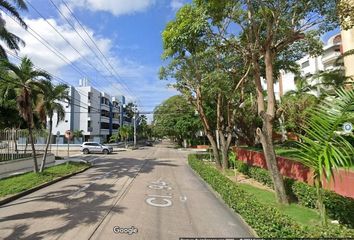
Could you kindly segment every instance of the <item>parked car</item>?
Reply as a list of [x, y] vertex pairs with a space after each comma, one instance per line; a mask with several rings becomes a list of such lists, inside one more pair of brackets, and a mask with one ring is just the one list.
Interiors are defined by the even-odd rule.
[[154, 142], [150, 140], [149, 140], [145, 142], [145, 145], [148, 146], [153, 146], [153, 144]]
[[113, 152], [113, 147], [109, 146], [107, 146], [100, 144], [96, 142], [84, 142], [81, 146], [80, 151], [84, 153], [84, 154], [95, 153], [99, 153], [108, 154]]

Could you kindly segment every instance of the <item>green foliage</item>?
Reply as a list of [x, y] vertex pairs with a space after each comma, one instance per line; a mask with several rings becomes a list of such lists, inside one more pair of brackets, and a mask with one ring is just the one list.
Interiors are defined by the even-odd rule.
[[329, 182], [333, 176], [333, 171], [341, 167], [348, 167], [354, 153], [354, 147], [344, 138], [336, 133], [340, 128], [342, 124], [352, 118], [354, 110], [354, 90], [347, 91], [343, 90], [337, 90], [337, 98], [329, 100], [329, 99], [324, 100], [317, 108], [311, 111], [308, 120], [309, 125], [303, 128], [307, 135], [301, 135], [302, 142], [298, 144], [299, 150], [295, 155], [304, 165], [314, 170], [314, 178], [322, 179], [324, 175]]
[[284, 122], [284, 126], [287, 131], [295, 133], [303, 134], [303, 128], [305, 128], [307, 124], [307, 120], [309, 116], [309, 111], [317, 105], [317, 99], [314, 95], [310, 94], [302, 93], [304, 94], [288, 94], [282, 97], [281, 106], [283, 110]]
[[75, 138], [79, 138], [83, 137], [83, 132], [85, 131], [81, 130], [74, 130], [73, 133], [73, 137]]
[[340, 23], [341, 23], [341, 27], [345, 30], [348, 30], [354, 27], [354, 6], [352, 1], [350, 0], [339, 0], [337, 4], [337, 11]]
[[[17, 22], [25, 29], [27, 29], [27, 25], [26, 24], [22, 18], [19, 13], [19, 10], [28, 10], [26, 4], [24, 0], [15, 0], [9, 1], [3, 0], [1, 1], [0, 2], [0, 8], [2, 12], [4, 12], [12, 18]], [[19, 37], [13, 33], [8, 31], [6, 27], [6, 22], [1, 15], [0, 20], [0, 37], [2, 40], [2, 42], [6, 44], [7, 48], [16, 51], [20, 50], [20, 45], [24, 46], [25, 42]], [[0, 47], [0, 57], [4, 59], [7, 59], [7, 54], [5, 49], [1, 44]]]
[[154, 112], [153, 129], [155, 135], [161, 137], [166, 136], [171, 137], [176, 139], [180, 142], [184, 139], [192, 139], [196, 138], [195, 134], [201, 129], [201, 124], [199, 118], [196, 114], [194, 109], [183, 96], [179, 95], [171, 97], [155, 108]]
[[[337, 219], [342, 224], [348, 225], [349, 227], [354, 228], [354, 220], [353, 216], [354, 208], [354, 200], [337, 194], [331, 191], [322, 190], [324, 197], [324, 204], [325, 204], [328, 216], [332, 219]], [[294, 182], [291, 188], [292, 191], [301, 205], [311, 208], [316, 208], [317, 196], [315, 188], [306, 184], [302, 182]]]
[[21, 192], [32, 188], [60, 177], [76, 172], [80, 171], [86, 168], [88, 168], [88, 164], [81, 163], [69, 162], [71, 163], [58, 165], [46, 168], [43, 172], [38, 174], [32, 173], [27, 173], [20, 175], [2, 179], [0, 181], [0, 197], [3, 197]]
[[242, 216], [245, 220], [257, 233], [261, 237], [350, 237], [354, 236], [354, 231], [343, 227], [332, 225], [328, 228], [302, 226], [298, 224], [279, 210], [273, 207], [263, 204], [256, 200], [255, 196], [242, 190], [238, 186], [212, 166], [204, 163], [196, 159], [194, 155], [188, 155], [188, 161], [190, 165], [214, 190], [218, 192], [227, 205]]
[[[346, 225], [349, 227], [354, 228], [354, 220], [353, 216], [354, 208], [354, 200], [337, 194], [334, 192], [321, 189], [322, 193], [324, 197], [324, 203], [326, 207], [328, 217], [338, 220], [342, 224]], [[298, 202], [298, 204], [313, 209], [317, 208], [317, 198], [316, 188], [305, 183], [291, 179], [286, 178], [284, 179], [287, 193], [293, 200]], [[273, 188], [273, 184], [270, 176], [268, 171], [265, 169], [253, 166], [248, 166], [248, 171], [244, 171], [242, 166], [246, 163], [237, 160], [236, 164], [238, 171], [256, 180], [261, 183]]]

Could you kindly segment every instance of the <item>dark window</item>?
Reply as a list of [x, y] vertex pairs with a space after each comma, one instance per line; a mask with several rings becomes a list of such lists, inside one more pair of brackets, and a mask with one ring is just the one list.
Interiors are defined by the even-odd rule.
[[101, 122], [101, 129], [109, 129], [110, 125], [109, 123]]
[[303, 62], [301, 66], [302, 68], [306, 68], [306, 67], [310, 66], [310, 62], [308, 61], [304, 62]]
[[88, 113], [91, 113], [91, 108], [92, 107], [88, 106]]
[[91, 98], [91, 92], [89, 92], [88, 95], [88, 99], [90, 102]]
[[88, 121], [88, 127], [91, 127], [91, 121]]
[[105, 104], [104, 103], [105, 100], [103, 96], [101, 99], [101, 104]]

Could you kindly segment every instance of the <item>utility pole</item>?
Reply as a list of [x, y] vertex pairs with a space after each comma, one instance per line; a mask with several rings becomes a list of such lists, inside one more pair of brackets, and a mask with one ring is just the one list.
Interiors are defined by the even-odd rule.
[[136, 119], [137, 121], [136, 116], [136, 112], [134, 109], [134, 114], [133, 118], [134, 122], [134, 147], [136, 147]]

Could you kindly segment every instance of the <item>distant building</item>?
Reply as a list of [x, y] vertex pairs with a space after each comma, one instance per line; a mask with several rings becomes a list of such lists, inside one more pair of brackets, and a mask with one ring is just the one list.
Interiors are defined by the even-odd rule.
[[[106, 93], [101, 92], [89, 85], [89, 81], [83, 78], [80, 82], [79, 87], [71, 87], [69, 92], [71, 99], [70, 103], [64, 102], [62, 103], [65, 108], [66, 112], [64, 121], [60, 122], [58, 126], [53, 125], [54, 142], [58, 141], [59, 144], [66, 142], [64, 135], [65, 131], [69, 130], [73, 131], [78, 130], [83, 130], [83, 141], [87, 141], [104, 142], [108, 141], [111, 135], [117, 133], [120, 126], [122, 111], [121, 105], [123, 105], [120, 101], [125, 97], [112, 97]], [[56, 139], [57, 131], [60, 134], [58, 139]], [[74, 140], [74, 142], [79, 143], [78, 139]], [[56, 113], [53, 119], [56, 119]]]
[[[321, 71], [332, 70], [336, 68], [335, 63], [337, 58], [343, 53], [342, 46], [342, 39], [341, 34], [337, 34], [331, 37], [330, 37], [323, 49], [322, 56], [312, 57], [308, 55], [297, 61], [300, 67], [301, 71], [301, 75], [310, 79], [312, 84], [318, 83], [322, 79], [311, 79], [311, 76]], [[275, 84], [275, 94], [277, 99], [288, 91], [296, 89], [295, 82], [295, 77], [294, 73], [281, 71], [280, 76], [279, 82]], [[315, 91], [311, 92], [316, 95], [319, 94]]]

